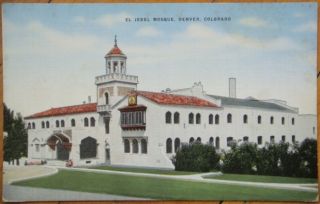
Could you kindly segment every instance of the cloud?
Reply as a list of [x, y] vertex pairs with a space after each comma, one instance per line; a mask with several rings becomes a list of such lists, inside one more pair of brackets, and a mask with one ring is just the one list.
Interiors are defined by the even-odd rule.
[[113, 14], [109, 14], [103, 15], [94, 20], [94, 21], [97, 25], [109, 27], [114, 25], [118, 23], [124, 23], [126, 18], [131, 18], [131, 15], [126, 12], [119, 12], [121, 13]]
[[86, 19], [82, 16], [77, 16], [73, 18], [73, 21], [77, 23], [85, 23], [86, 21]]
[[268, 22], [262, 19], [254, 17], [246, 17], [248, 18], [244, 18], [240, 19], [239, 23], [242, 25], [250, 27], [267, 27], [269, 26]]
[[317, 23], [316, 21], [313, 21], [303, 24], [300, 25], [295, 28], [294, 29], [295, 32], [317, 32]]
[[143, 27], [139, 29], [136, 33], [137, 36], [142, 37], [156, 37], [161, 35], [162, 33], [162, 32], [151, 26], [145, 26], [147, 27]]

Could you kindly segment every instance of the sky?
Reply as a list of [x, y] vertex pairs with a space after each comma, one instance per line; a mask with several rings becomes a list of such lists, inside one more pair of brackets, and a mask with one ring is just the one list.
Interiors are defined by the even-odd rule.
[[[288, 105], [299, 108], [300, 113], [316, 114], [316, 72], [317, 28], [317, 3], [227, 4], [203, 4], [3, 4], [3, 43], [4, 65], [4, 101], [8, 107], [25, 116], [54, 107], [80, 104], [90, 96], [96, 101], [96, 86], [94, 82], [96, 76], [105, 74], [105, 54], [113, 47], [115, 34], [117, 35], [118, 45], [127, 56], [127, 73], [139, 76], [138, 90], [159, 91], [167, 88], [176, 89], [190, 87], [196, 82], [201, 82], [206, 92], [210, 94], [228, 96], [228, 78], [237, 77], [237, 98], [245, 98], [251, 96], [258, 99], [278, 99], [287, 101]], [[174, 18], [174, 22], [156, 22], [151, 19], [162, 17]], [[229, 21], [203, 21], [207, 17], [211, 18], [218, 17], [229, 18]], [[179, 21], [179, 18], [196, 17], [201, 21]], [[149, 18], [150, 21], [138, 22], [134, 18]]]

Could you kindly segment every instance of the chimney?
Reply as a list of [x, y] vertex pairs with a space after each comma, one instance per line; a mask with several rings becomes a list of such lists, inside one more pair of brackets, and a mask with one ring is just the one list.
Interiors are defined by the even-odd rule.
[[229, 78], [229, 97], [234, 98], [236, 98], [236, 78]]
[[91, 103], [91, 96], [88, 96], [88, 103]]

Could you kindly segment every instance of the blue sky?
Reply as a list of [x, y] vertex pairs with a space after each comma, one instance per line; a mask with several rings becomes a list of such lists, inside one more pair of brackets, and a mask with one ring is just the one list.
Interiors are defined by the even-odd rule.
[[[237, 77], [237, 97], [242, 98], [252, 96], [261, 99], [275, 98], [285, 100], [292, 106], [299, 107], [301, 113], [316, 113], [316, 57], [317, 3], [276, 3], [274, 4], [108, 4], [76, 4], [3, 4], [4, 100], [10, 108], [25, 115], [44, 110], [51, 107], [79, 104], [90, 96], [96, 98], [94, 77], [105, 73], [104, 56], [113, 46], [114, 35], [118, 35], [118, 45], [127, 56], [127, 69], [129, 74], [138, 75], [140, 83], [138, 89], [143, 90], [160, 91], [168, 87], [172, 89], [190, 87], [195, 82], [201, 81], [207, 94], [228, 95], [228, 77]], [[174, 17], [176, 22], [125, 22], [125, 18], [133, 19], [136, 17]], [[231, 17], [231, 21], [204, 22], [203, 17]], [[178, 22], [177, 17], [199, 17], [201, 22]]]

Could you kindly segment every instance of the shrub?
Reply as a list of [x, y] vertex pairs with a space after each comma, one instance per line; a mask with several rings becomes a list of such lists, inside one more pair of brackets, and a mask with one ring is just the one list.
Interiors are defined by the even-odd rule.
[[317, 140], [308, 138], [303, 141], [298, 149], [300, 157], [301, 157], [302, 167], [301, 172], [302, 170], [302, 175], [305, 177], [311, 177], [316, 178], [317, 176]]
[[184, 171], [209, 172], [212, 169], [217, 168], [220, 157], [216, 152], [215, 148], [213, 146], [201, 144], [202, 143], [196, 143], [192, 144], [188, 144], [182, 145], [182, 146], [177, 152], [174, 158], [173, 157], [173, 162], [175, 166], [175, 170]]

